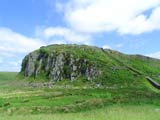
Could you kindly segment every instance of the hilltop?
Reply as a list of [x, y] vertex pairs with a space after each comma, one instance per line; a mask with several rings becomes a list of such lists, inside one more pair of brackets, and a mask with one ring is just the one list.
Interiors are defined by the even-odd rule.
[[24, 76], [26, 80], [27, 79], [37, 80], [55, 81], [53, 82], [64, 81], [69, 81], [73, 82], [79, 81], [93, 83], [99, 85], [104, 85], [110, 87], [117, 87], [115, 86], [122, 87], [146, 87], [147, 82], [146, 77], [154, 79], [155, 81], [160, 82], [160, 60], [151, 58], [145, 56], [139, 55], [129, 55], [121, 53], [120, 52], [108, 49], [104, 49], [96, 47], [84, 45], [50, 45], [48, 46], [44, 46], [39, 49], [32, 52], [27, 55], [24, 59], [22, 63], [22, 68], [20, 74]]

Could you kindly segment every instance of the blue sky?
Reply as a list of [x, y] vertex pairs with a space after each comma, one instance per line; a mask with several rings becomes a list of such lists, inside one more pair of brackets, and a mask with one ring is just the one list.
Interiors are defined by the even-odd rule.
[[74, 44], [72, 43], [81, 44], [93, 45], [95, 46], [117, 50], [129, 54], [141, 54], [157, 58], [160, 58], [160, 39], [160, 0], [92, 0], [24, 0], [26, 1], [18, 0], [1, 0], [0, 7], [0, 71], [19, 71], [21, 67], [21, 62], [24, 56], [30, 52], [42, 46], [50, 44]]

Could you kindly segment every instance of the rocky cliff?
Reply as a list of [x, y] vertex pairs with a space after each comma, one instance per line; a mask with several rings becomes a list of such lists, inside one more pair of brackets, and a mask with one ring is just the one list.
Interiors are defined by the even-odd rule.
[[91, 46], [81, 45], [48, 45], [50, 46], [43, 47], [28, 54], [24, 59], [22, 63], [22, 68], [20, 74], [24, 76], [27, 80], [31, 78], [31, 80], [35, 79], [36, 80], [47, 80], [55, 82], [56, 81], [68, 80], [73, 81], [80, 80], [80, 82], [87, 81], [92, 81], [88, 83], [91, 83], [101, 85], [112, 86], [117, 87], [122, 86], [120, 87], [138, 86], [143, 85], [142, 81], [146, 81], [146, 78], [143, 76], [149, 76], [153, 79], [159, 82], [160, 70], [160, 60], [154, 59], [140, 55], [128, 55], [112, 50], [99, 48]]
[[[26, 78], [32, 77], [36, 79], [38, 76], [42, 76], [45, 77], [50, 80], [54, 81], [58, 81], [66, 79], [71, 79], [69, 80], [73, 81], [80, 77], [86, 78], [86, 79], [91, 81], [99, 77], [100, 76], [102, 71], [99, 69], [97, 65], [95, 65], [93, 61], [91, 61], [84, 56], [77, 56], [78, 52], [75, 54], [74, 55], [74, 51], [69, 52], [65, 50], [68, 48], [63, 48], [62, 45], [60, 50], [53, 46], [52, 49], [48, 49], [48, 47], [41, 47], [40, 49], [28, 54], [24, 59], [22, 63], [22, 67], [21, 72], [25, 77]], [[85, 54], [85, 50], [82, 47], [78, 48], [79, 52], [82, 52], [82, 50]], [[72, 47], [76, 47], [74, 46], [69, 46]]]

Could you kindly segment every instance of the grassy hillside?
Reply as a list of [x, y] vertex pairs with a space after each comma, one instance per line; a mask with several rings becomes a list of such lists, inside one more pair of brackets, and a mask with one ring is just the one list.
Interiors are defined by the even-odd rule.
[[[56, 52], [58, 54], [63, 53], [67, 53], [73, 55], [73, 57], [82, 59], [86, 59], [90, 61], [90, 63], [102, 70], [102, 75], [98, 78], [91, 82], [93, 83], [110, 87], [146, 87], [147, 82], [146, 80], [146, 76], [148, 76], [154, 79], [155, 81], [160, 82], [160, 60], [138, 55], [128, 55], [115, 51], [107, 49], [104, 50], [100, 48], [83, 45], [52, 45], [45, 47], [41, 47], [39, 50], [33, 51], [39, 53], [43, 53], [44, 55], [54, 53]], [[43, 75], [39, 75], [38, 79], [42, 79], [39, 77], [45, 76]], [[84, 81], [85, 78], [80, 78]], [[45, 79], [45, 78], [41, 78], [43, 79]], [[66, 81], [61, 81], [64, 82]]]
[[[0, 84], [3, 89], [0, 89], [0, 116], [2, 120], [8, 120], [12, 119], [21, 120], [33, 119], [42, 120], [47, 120], [54, 119], [60, 120], [64, 119], [68, 120], [81, 120], [83, 119], [92, 120], [96, 119], [103, 120], [106, 118], [110, 118], [110, 120], [117, 120], [121, 119], [132, 120], [132, 119], [143, 120], [155, 119], [159, 118], [159, 108], [160, 104], [159, 102], [160, 96], [159, 92], [155, 92], [149, 89], [140, 88], [134, 87], [136, 88], [121, 88], [117, 87], [111, 88], [94, 88], [91, 86], [76, 86], [72, 84], [67, 86], [61, 84], [57, 84], [52, 88], [40, 88], [34, 87], [24, 86], [25, 82], [15, 80], [15, 74], [13, 78], [7, 79], [9, 75], [14, 73], [5, 73], [6, 76], [0, 79]], [[5, 74], [1, 73], [0, 74]]]
[[41, 86], [36, 85], [41, 83], [40, 81], [36, 81], [32, 83], [27, 79], [25, 80], [17, 80], [17, 73], [0, 72], [0, 117], [3, 120], [15, 119], [17, 120], [36, 119], [40, 120], [61, 119], [71, 120], [73, 119], [80, 120], [84, 119], [91, 120], [97, 119], [102, 120], [108, 118], [111, 120], [118, 120], [122, 119], [130, 120], [134, 119], [139, 120], [150, 120], [159, 118], [159, 108], [160, 104], [159, 100], [160, 98], [160, 94], [159, 90], [154, 89], [144, 77], [149, 76], [158, 82], [159, 82], [160, 66], [160, 61], [158, 60], [137, 55], [128, 55], [120, 53], [116, 51], [110, 50], [104, 50], [99, 48], [86, 46], [68, 45], [59, 45], [55, 46], [42, 47], [34, 52], [40, 52], [49, 53], [53, 51], [63, 52], [67, 52], [72, 54], [76, 57], [85, 58], [89, 60], [94, 64], [101, 69], [103, 74], [99, 78], [92, 81], [88, 81], [84, 78], [80, 78], [71, 83], [69, 80], [63, 80], [55, 84], [51, 87]]

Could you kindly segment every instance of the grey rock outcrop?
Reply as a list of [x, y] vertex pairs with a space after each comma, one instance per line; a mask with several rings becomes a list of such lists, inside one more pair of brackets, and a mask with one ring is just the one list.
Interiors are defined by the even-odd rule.
[[54, 51], [51, 53], [44, 53], [37, 51], [35, 51], [26, 56], [23, 61], [22, 66], [21, 73], [23, 73], [26, 78], [29, 77], [33, 77], [35, 78], [42, 74], [46, 76], [46, 78], [47, 78], [53, 81], [58, 81], [66, 79], [70, 79], [72, 81], [76, 80], [79, 77], [85, 77], [86, 79], [91, 81], [95, 79], [101, 75], [101, 70], [96, 67], [93, 63], [85, 58], [77, 58], [75, 57], [71, 54]]

